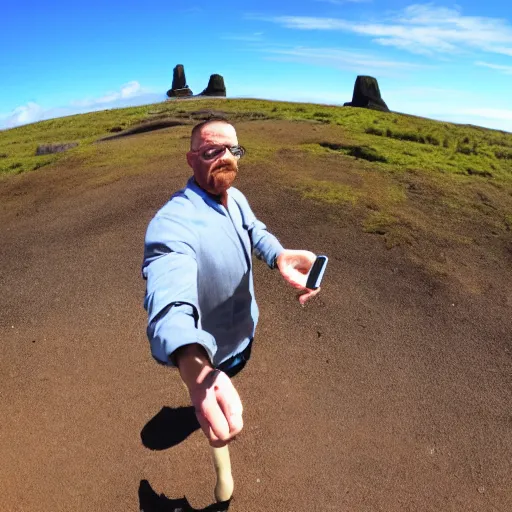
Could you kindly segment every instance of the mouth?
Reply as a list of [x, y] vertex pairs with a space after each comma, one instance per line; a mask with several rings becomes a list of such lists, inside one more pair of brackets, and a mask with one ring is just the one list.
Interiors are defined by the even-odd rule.
[[232, 172], [237, 173], [237, 169], [234, 167], [230, 165], [224, 165], [217, 167], [214, 172], [214, 174], [225, 172]]

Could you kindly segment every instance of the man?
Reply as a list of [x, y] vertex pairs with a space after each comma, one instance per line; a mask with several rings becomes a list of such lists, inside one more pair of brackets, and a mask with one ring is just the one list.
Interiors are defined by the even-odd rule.
[[166, 205], [161, 208], [149, 224], [145, 241], [144, 261], [142, 271], [147, 284], [144, 306], [148, 312], [148, 336], [153, 357], [161, 363], [178, 367], [182, 379], [188, 389], [200, 426], [213, 447], [223, 446], [238, 434], [243, 426], [241, 400], [230, 378], [241, 370], [249, 358], [258, 316], [258, 309], [254, 296], [252, 265], [252, 251], [271, 268], [278, 268], [285, 280], [303, 292], [298, 299], [302, 305], [320, 290], [309, 290], [305, 288], [307, 274], [316, 257], [309, 251], [285, 250], [278, 241], [254, 215], [244, 195], [232, 186], [238, 172], [238, 161], [246, 152], [238, 143], [235, 127], [223, 119], [210, 119], [193, 127], [187, 161], [193, 172], [185, 188], [175, 193]]

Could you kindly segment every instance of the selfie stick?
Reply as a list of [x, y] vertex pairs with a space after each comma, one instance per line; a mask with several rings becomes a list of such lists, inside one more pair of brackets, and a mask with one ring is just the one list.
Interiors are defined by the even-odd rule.
[[217, 502], [221, 502], [228, 501], [232, 496], [234, 487], [234, 483], [231, 471], [231, 464], [228, 444], [223, 447], [219, 448], [212, 447], [212, 452], [214, 464], [217, 480], [215, 490], [214, 492]]

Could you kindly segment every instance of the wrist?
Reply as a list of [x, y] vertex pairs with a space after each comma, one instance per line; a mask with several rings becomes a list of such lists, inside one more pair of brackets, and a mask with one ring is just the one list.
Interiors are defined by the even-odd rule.
[[173, 355], [179, 370], [182, 379], [186, 386], [191, 389], [200, 385], [209, 373], [213, 370], [213, 366], [210, 361], [205, 349], [200, 344], [191, 344], [178, 348]]
[[279, 264], [281, 260], [283, 255], [284, 255], [285, 250], [281, 251], [275, 256], [273, 268], [279, 268]]

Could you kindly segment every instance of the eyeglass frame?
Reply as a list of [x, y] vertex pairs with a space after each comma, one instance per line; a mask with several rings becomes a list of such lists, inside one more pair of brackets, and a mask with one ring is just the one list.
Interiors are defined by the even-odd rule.
[[[203, 160], [208, 161], [214, 160], [225, 153], [226, 149], [230, 151], [233, 156], [238, 159], [242, 158], [246, 153], [246, 149], [240, 145], [232, 145], [234, 146], [219, 144], [211, 144], [202, 149], [200, 148], [196, 150], [190, 150], [191, 153], [199, 153], [199, 155]], [[221, 152], [216, 155], [209, 158], [205, 158], [204, 153], [209, 150], [216, 147], [219, 148], [223, 147], [224, 151]], [[241, 150], [241, 155], [236, 155], [232, 152], [235, 150]]]

